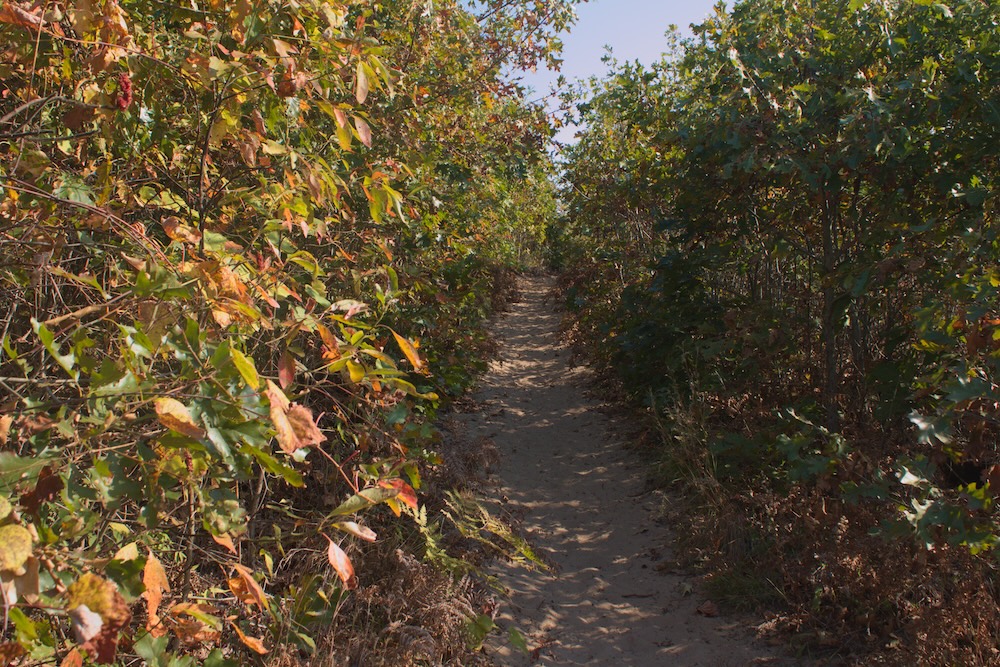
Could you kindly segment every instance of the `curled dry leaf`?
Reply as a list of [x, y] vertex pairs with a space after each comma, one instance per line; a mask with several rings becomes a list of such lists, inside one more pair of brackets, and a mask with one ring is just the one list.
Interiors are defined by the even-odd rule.
[[322, 443], [327, 439], [318, 428], [311, 412], [308, 408], [290, 402], [279, 387], [268, 379], [265, 394], [270, 403], [270, 416], [275, 429], [279, 445], [284, 452], [292, 454], [299, 449]]
[[176, 399], [166, 397], [160, 397], [153, 402], [158, 419], [162, 425], [176, 432], [194, 439], [203, 439], [206, 434], [204, 430], [196, 424], [185, 405]]
[[330, 564], [347, 589], [350, 590], [357, 588], [358, 584], [353, 565], [348, 557], [341, 547], [328, 536], [324, 535], [329, 542], [328, 551], [328, 559]]
[[365, 541], [374, 542], [377, 540], [377, 534], [369, 528], [358, 524], [352, 521], [333, 523], [334, 527], [338, 529], [353, 535]]

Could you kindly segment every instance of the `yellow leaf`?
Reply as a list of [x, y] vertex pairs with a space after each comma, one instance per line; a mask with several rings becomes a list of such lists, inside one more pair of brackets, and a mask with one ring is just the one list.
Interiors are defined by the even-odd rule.
[[167, 397], [160, 397], [155, 400], [154, 405], [160, 423], [171, 430], [194, 439], [203, 439], [206, 435], [204, 430], [196, 424], [184, 404], [175, 399]]
[[230, 351], [231, 358], [238, 371], [248, 386], [255, 390], [259, 389], [260, 383], [259, 376], [252, 360], [247, 357], [241, 352], [235, 348], [231, 348]]
[[392, 331], [394, 338], [404, 354], [415, 370], [422, 373], [426, 373], [426, 363], [420, 358], [415, 345], [407, 339], [393, 330]]
[[132, 542], [119, 549], [113, 557], [114, 560], [127, 561], [135, 560], [139, 555], [137, 544]]
[[347, 360], [347, 367], [351, 381], [355, 383], [360, 383], [364, 378], [366, 374], [364, 366], [352, 360]]
[[20, 572], [31, 555], [32, 547], [32, 535], [27, 529], [19, 525], [11, 524], [0, 527], [0, 571]]

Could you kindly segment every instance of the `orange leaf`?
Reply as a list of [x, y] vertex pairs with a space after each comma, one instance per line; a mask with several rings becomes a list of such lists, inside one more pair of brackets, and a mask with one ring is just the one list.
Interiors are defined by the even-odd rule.
[[356, 589], [358, 584], [353, 566], [346, 554], [332, 539], [324, 535], [329, 542], [328, 553], [328, 558], [329, 562], [348, 590]]
[[166, 631], [160, 625], [158, 614], [159, 607], [162, 601], [163, 593], [170, 591], [169, 581], [161, 562], [150, 552], [147, 559], [143, 574], [143, 583], [146, 589], [143, 594], [147, 601], [147, 628], [153, 636], [161, 636]]
[[153, 402], [159, 420], [162, 425], [176, 432], [194, 439], [203, 439], [206, 434], [204, 430], [196, 424], [184, 404], [175, 399], [167, 397], [160, 397]]
[[262, 609], [267, 609], [267, 597], [263, 590], [254, 578], [252, 572], [247, 568], [239, 564], [234, 563], [232, 566], [236, 571], [238, 576], [228, 580], [231, 591], [247, 605], [256, 605]]
[[238, 554], [232, 537], [228, 534], [217, 535], [211, 534], [210, 535], [214, 541], [234, 555]]
[[415, 492], [411, 485], [401, 479], [397, 478], [389, 480], [383, 480], [379, 482], [379, 486], [389, 489], [395, 489], [400, 493], [397, 497], [404, 504], [414, 509], [417, 509], [417, 497]]
[[83, 655], [79, 648], [73, 648], [60, 663], [60, 667], [83, 667], [84, 663]]
[[392, 333], [397, 343], [408, 360], [418, 372], [425, 373], [426, 369], [425, 363], [419, 356], [416, 349], [416, 346], [407, 339], [397, 333], [393, 329]]
[[243, 644], [260, 655], [264, 655], [268, 653], [268, 649], [265, 648], [262, 641], [258, 638], [246, 635], [239, 627], [236, 623], [231, 622], [231, 625]]

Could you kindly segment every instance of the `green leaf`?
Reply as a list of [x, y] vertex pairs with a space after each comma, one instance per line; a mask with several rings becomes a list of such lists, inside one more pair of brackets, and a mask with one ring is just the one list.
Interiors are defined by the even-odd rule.
[[79, 371], [74, 368], [76, 362], [76, 358], [72, 351], [64, 355], [59, 353], [59, 346], [55, 344], [54, 337], [44, 324], [39, 322], [35, 318], [31, 318], [31, 325], [36, 334], [39, 338], [47, 352], [52, 356], [68, 375], [75, 380], [79, 378]]
[[331, 514], [331, 516], [339, 516], [353, 514], [361, 511], [381, 502], [392, 499], [399, 495], [399, 490], [394, 488], [373, 487], [373, 488], [366, 489], [353, 496], [336, 508]]

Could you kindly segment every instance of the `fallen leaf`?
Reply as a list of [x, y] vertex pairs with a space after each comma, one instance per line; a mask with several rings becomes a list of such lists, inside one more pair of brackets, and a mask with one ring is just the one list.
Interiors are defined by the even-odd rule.
[[329, 543], [328, 550], [328, 559], [330, 564], [349, 591], [357, 588], [358, 584], [353, 565], [346, 554], [337, 543], [324, 534]]
[[262, 641], [258, 638], [246, 635], [239, 627], [236, 623], [230, 623], [243, 644], [255, 652], [261, 655], [264, 655], [268, 653], [268, 649], [265, 648]]
[[706, 617], [715, 617], [719, 615], [719, 610], [716, 604], [709, 599], [697, 608], [697, 613]]
[[159, 420], [162, 425], [176, 432], [194, 439], [204, 439], [206, 434], [204, 430], [196, 424], [184, 404], [175, 399], [167, 397], [160, 397], [153, 402]]

